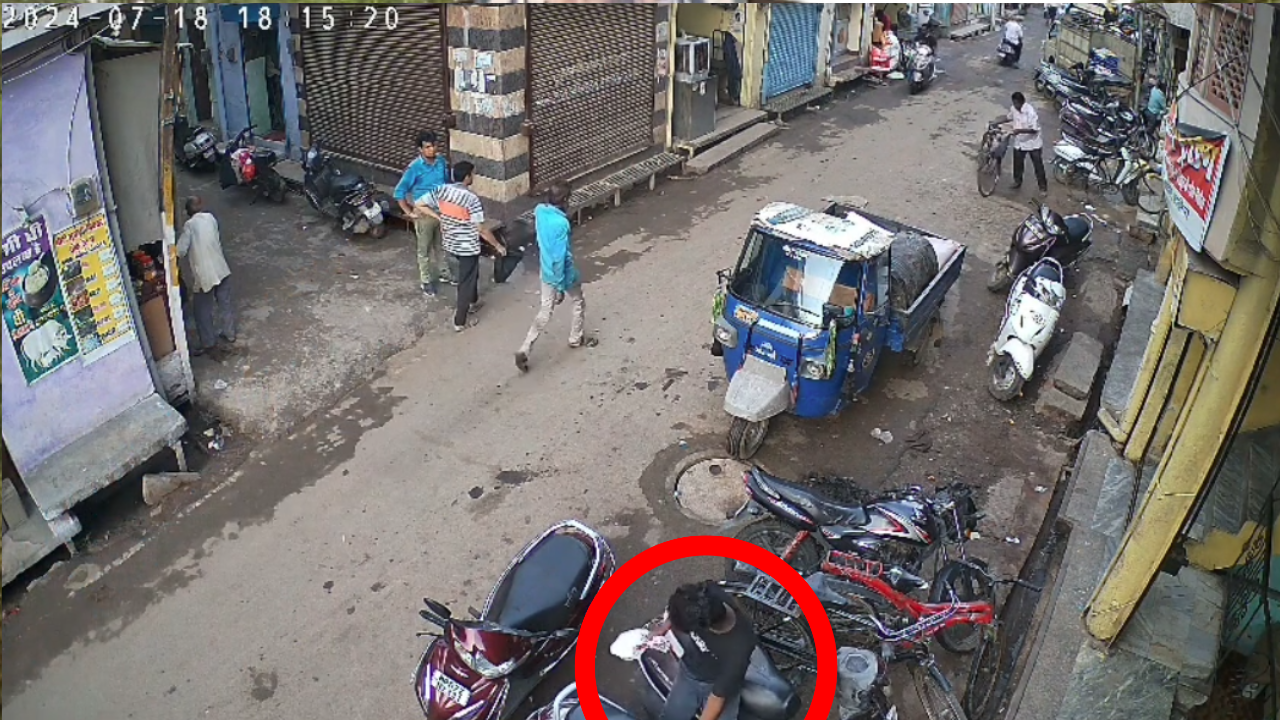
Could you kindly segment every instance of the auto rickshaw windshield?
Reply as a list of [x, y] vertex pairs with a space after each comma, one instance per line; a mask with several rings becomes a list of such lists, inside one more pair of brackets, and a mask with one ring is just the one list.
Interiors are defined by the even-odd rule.
[[848, 263], [796, 245], [753, 228], [750, 233], [729, 289], [736, 298], [756, 308], [815, 327], [822, 327], [825, 305], [832, 302], [833, 295], [840, 295], [841, 305], [856, 306], [856, 298], [850, 302], [848, 295], [856, 296], [861, 267], [854, 263]]

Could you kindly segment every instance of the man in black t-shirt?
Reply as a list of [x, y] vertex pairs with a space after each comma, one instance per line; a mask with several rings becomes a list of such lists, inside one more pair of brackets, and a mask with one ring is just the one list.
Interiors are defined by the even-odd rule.
[[682, 673], [675, 682], [659, 720], [736, 720], [745, 677], [757, 640], [750, 621], [727, 593], [710, 581], [681, 586], [669, 599], [666, 620], [680, 644], [676, 649], [681, 658]]

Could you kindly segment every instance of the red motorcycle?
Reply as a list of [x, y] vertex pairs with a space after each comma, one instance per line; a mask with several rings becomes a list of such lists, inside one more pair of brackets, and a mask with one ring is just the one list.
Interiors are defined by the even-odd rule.
[[592, 599], [616, 568], [616, 559], [605, 537], [577, 521], [560, 522], [529, 543], [511, 562], [491, 592], [481, 612], [472, 611], [473, 620], [454, 619], [448, 607], [428, 598], [420, 616], [440, 628], [440, 632], [418, 633], [437, 636], [421, 657], [415, 676], [415, 690], [425, 717], [435, 720], [502, 720], [574, 649], [579, 629]]

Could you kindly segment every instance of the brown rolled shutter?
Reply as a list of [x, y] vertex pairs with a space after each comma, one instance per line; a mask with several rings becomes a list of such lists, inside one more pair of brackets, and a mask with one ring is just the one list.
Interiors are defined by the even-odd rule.
[[529, 116], [534, 128], [531, 143], [531, 182], [535, 190], [555, 181], [584, 174], [652, 146], [656, 56], [654, 9], [651, 5], [601, 4], [528, 5]]
[[[450, 114], [443, 5], [376, 5], [378, 13], [370, 28], [370, 11], [365, 8], [348, 9], [342, 6], [310, 5], [310, 27], [306, 26], [300, 9], [303, 75], [307, 118], [312, 142], [319, 142], [326, 150], [383, 169], [399, 172], [414, 158], [414, 142], [418, 131], [435, 130], [443, 144], [447, 139], [446, 123]], [[385, 26], [386, 8], [393, 8], [398, 17], [395, 30]], [[323, 18], [325, 9], [334, 19], [334, 28], [325, 30]]]

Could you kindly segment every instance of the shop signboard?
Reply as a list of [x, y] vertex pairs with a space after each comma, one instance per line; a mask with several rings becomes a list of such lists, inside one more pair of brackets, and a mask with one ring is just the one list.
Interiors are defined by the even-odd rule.
[[4, 302], [3, 317], [26, 381], [30, 385], [78, 356], [79, 348], [66, 307], [48, 225], [44, 217], [38, 217], [3, 238], [0, 273]]
[[1178, 123], [1176, 105], [1171, 110], [1164, 138], [1164, 169], [1166, 202], [1172, 220], [1191, 248], [1198, 252], [1202, 250], [1208, 226], [1212, 217], [1230, 144], [1228, 135]]
[[126, 292], [131, 291], [122, 272], [104, 213], [99, 212], [57, 234], [54, 240], [55, 255], [74, 332], [85, 364], [91, 363], [108, 354], [133, 336], [134, 329]]

